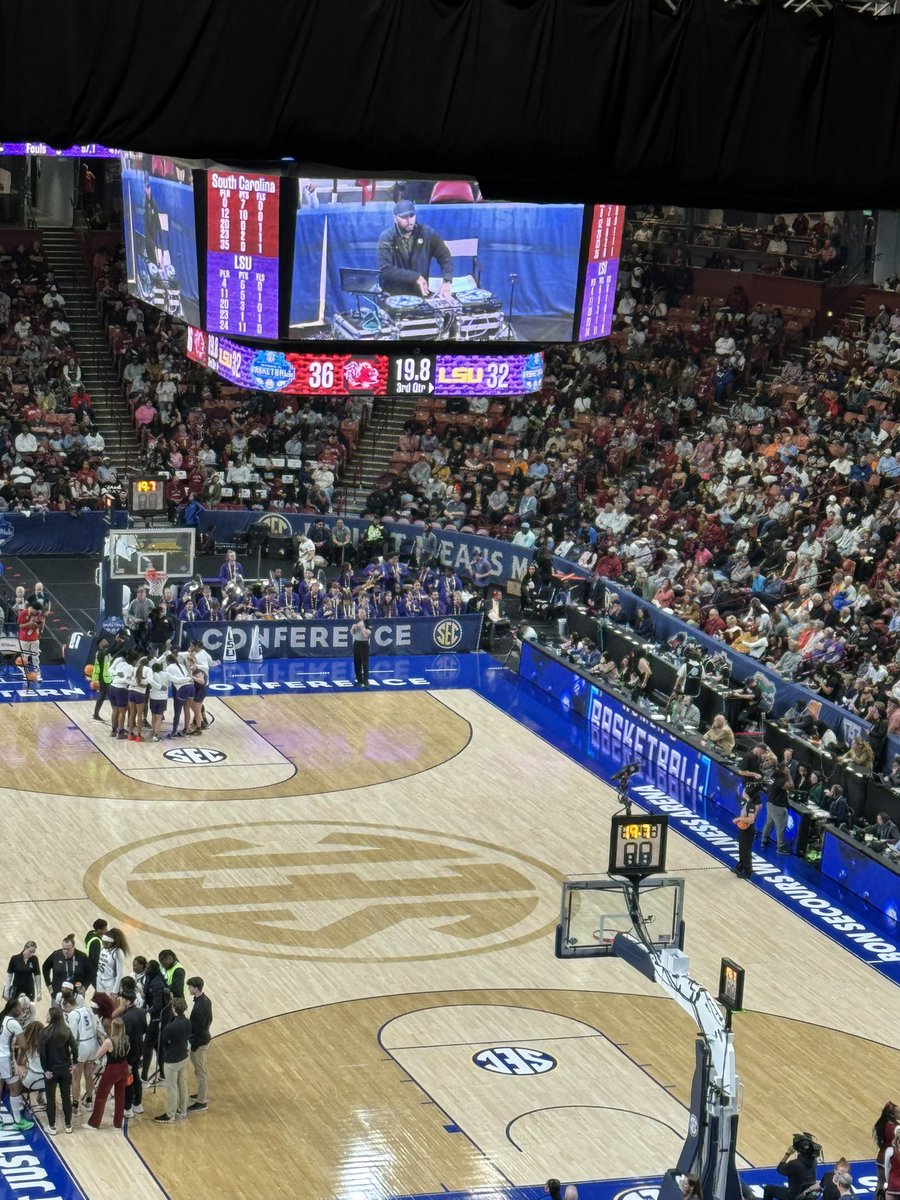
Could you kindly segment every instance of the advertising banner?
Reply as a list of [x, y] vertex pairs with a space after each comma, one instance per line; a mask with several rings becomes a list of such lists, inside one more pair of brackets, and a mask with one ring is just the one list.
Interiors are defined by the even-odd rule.
[[[214, 658], [222, 659], [227, 638], [231, 639], [237, 660], [281, 658], [329, 658], [352, 653], [351, 620], [298, 620], [292, 621], [203, 622], [182, 622], [180, 628], [180, 645], [185, 648], [190, 640], [197, 639]], [[418, 617], [402, 619], [372, 619], [371, 654], [410, 655], [468, 652], [478, 650], [482, 619], [481, 613], [450, 617]]]

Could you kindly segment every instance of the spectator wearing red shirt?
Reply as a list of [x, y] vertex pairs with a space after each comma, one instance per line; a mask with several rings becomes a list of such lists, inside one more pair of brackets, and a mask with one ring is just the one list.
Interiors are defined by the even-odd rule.
[[703, 632], [708, 636], [714, 637], [719, 635], [725, 630], [725, 623], [716, 608], [711, 608], [703, 625]]

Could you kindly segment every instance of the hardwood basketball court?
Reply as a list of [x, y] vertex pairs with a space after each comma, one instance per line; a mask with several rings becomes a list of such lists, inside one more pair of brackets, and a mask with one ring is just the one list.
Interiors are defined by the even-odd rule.
[[[163, 946], [174, 946], [189, 975], [202, 974], [214, 1006], [210, 1109], [174, 1126], [153, 1124], [163, 1096], [145, 1094], [145, 1115], [129, 1121], [127, 1138], [109, 1128], [57, 1138], [56, 1147], [90, 1200], [169, 1196], [176, 1200], [220, 1200], [227, 1196], [371, 1197], [539, 1184], [550, 1175], [575, 1180], [647, 1176], [671, 1166], [684, 1139], [693, 1062], [694, 1025], [661, 993], [619, 959], [558, 962], [552, 954], [562, 875], [603, 871], [614, 793], [584, 769], [473, 690], [248, 696], [209, 701], [214, 723], [202, 738], [135, 744], [113, 740], [83, 702], [10, 705], [0, 734], [5, 771], [4, 821], [9, 867], [0, 879], [0, 922], [8, 955], [34, 937], [42, 960], [69, 930], [80, 936], [98, 914], [125, 928], [133, 952], [154, 958]], [[868, 1158], [873, 1111], [900, 1070], [895, 985], [687, 841], [670, 832], [669, 873], [686, 875], [687, 946], [694, 975], [714, 989], [723, 953], [747, 968], [746, 1012], [736, 1018], [738, 1071], [745, 1087], [738, 1146], [744, 1166], [773, 1164], [796, 1129], [811, 1128], [830, 1157]], [[533, 1053], [540, 1071], [504, 1070], [521, 1048]]]

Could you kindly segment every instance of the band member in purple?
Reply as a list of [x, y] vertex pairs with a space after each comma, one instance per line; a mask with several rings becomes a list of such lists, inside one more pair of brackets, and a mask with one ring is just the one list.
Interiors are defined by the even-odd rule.
[[443, 576], [437, 581], [437, 589], [440, 595], [440, 599], [444, 612], [448, 611], [451, 606], [454, 593], [462, 590], [462, 583], [460, 577], [449, 566], [445, 568]]
[[236, 585], [239, 578], [243, 579], [243, 566], [237, 561], [235, 551], [229, 550], [226, 554], [226, 559], [219, 571], [219, 580], [223, 591], [229, 584]]

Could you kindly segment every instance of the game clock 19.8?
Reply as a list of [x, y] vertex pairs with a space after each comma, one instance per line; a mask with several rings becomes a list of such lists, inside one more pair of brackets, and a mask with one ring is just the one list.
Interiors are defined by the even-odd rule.
[[620, 814], [612, 818], [609, 874], [630, 877], [638, 877], [660, 872], [665, 869], [665, 855], [668, 817], [650, 815], [635, 817]]

